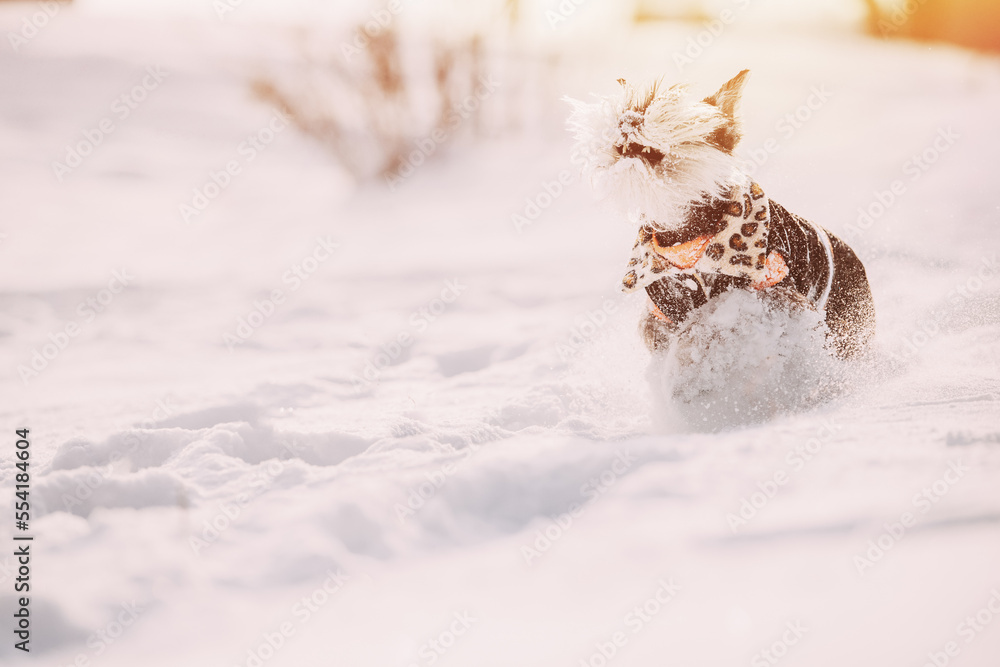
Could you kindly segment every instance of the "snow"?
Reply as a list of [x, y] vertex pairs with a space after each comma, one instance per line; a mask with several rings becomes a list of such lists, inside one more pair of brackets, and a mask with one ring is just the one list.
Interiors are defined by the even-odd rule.
[[[1000, 291], [996, 252], [1000, 212], [992, 188], [1000, 61], [945, 46], [879, 42], [835, 30], [761, 34], [734, 25], [680, 74], [672, 58], [698, 26], [648, 27], [624, 38], [561, 43], [561, 59], [541, 54], [508, 71], [496, 105], [513, 120], [478, 142], [459, 135], [392, 193], [379, 181], [356, 189], [322, 146], [292, 127], [248, 162], [238, 147], [273, 118], [273, 110], [250, 94], [250, 81], [263, 71], [293, 69], [300, 33], [279, 25], [114, 18], [66, 8], [21, 50], [0, 49], [0, 172], [4, 186], [1, 253], [2, 421], [9, 433], [0, 458], [3, 493], [14, 493], [14, 428], [32, 429], [32, 663], [47, 665], [597, 665], [923, 665], [932, 659], [966, 667], [993, 667], [1000, 655], [999, 575]], [[652, 364], [636, 333], [642, 298], [616, 291], [635, 232], [598, 207], [575, 179], [525, 227], [511, 221], [572, 167], [562, 97], [611, 92], [618, 76], [684, 78], [708, 94], [745, 66], [754, 72], [745, 95], [745, 154], [771, 198], [850, 241], [866, 262], [878, 310], [878, 367], [814, 406], [782, 405], [770, 419], [708, 432], [669, 415], [678, 406], [657, 382], [669, 360]], [[112, 102], [141, 82], [151, 65], [169, 74], [61, 184], [51, 164], [113, 112]], [[232, 159], [243, 167], [223, 193], [187, 225], [178, 207]], [[17, 370], [74, 324], [80, 331], [27, 383]], [[807, 321], [759, 319], [760, 335], [799, 330], [799, 345], [770, 351], [808, 354]], [[0, 556], [4, 627], [12, 625], [14, 556]], [[0, 33], [19, 29], [26, 7], [15, 3], [0, 11]], [[230, 350], [240, 319], [263, 322]], [[0, 662], [26, 663], [6, 634]], [[753, 323], [755, 311], [734, 301], [716, 304]], [[718, 391], [720, 375], [685, 369]], [[285, 279], [308, 263], [307, 279]]]
[[715, 431], [769, 420], [781, 414], [799, 412], [843, 391], [847, 368], [862, 376], [872, 371], [873, 360], [868, 358], [847, 364], [824, 352], [827, 330], [821, 315], [783, 287], [758, 294], [742, 290], [720, 295], [692, 314], [680, 329], [667, 352], [654, 357], [650, 364], [650, 380], [657, 398], [653, 411], [662, 429], [699, 430]]

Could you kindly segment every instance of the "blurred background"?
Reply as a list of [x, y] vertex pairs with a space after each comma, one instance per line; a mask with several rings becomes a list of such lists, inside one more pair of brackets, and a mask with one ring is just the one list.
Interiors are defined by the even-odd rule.
[[[983, 0], [335, 0], [75, 0], [0, 4], [0, 425], [32, 429], [32, 530], [36, 536], [33, 663], [47, 665], [512, 665], [599, 665], [615, 632], [629, 632], [617, 665], [762, 665], [762, 650], [785, 650], [790, 666], [924, 664], [960, 635], [957, 625], [987, 606], [997, 585], [1000, 443], [1000, 211], [995, 192], [1000, 90], [1000, 3]], [[772, 199], [843, 237], [864, 260], [878, 308], [877, 367], [829, 403], [741, 429], [710, 433], [671, 418], [673, 406], [650, 389], [648, 356], [635, 331], [644, 303], [617, 290], [635, 233], [593, 199], [572, 160], [564, 100], [618, 92], [616, 80], [688, 82], [698, 100], [747, 67], [745, 138], [738, 152]], [[972, 643], [961, 643], [962, 667], [996, 667], [1000, 621], [981, 621]], [[639, 635], [622, 619], [675, 578], [682, 590]], [[0, 556], [0, 618], [11, 619], [14, 556]], [[11, 441], [0, 440], [0, 487], [6, 498], [17, 472]], [[737, 530], [729, 517], [769, 487], [776, 492]], [[884, 534], [906, 511], [918, 517], [903, 538]], [[478, 619], [461, 638], [444, 635], [465, 611]], [[809, 629], [796, 646], [779, 646], [790, 622]], [[956, 484], [939, 482], [957, 460], [968, 469]], [[23, 659], [4, 641], [0, 664]], [[933, 486], [935, 501], [915, 505], [914, 496]], [[302, 615], [304, 596], [319, 606]]]
[[[386, 176], [402, 165], [411, 143], [446, 125], [452, 104], [471, 92], [485, 72], [502, 73], [508, 81], [503, 93], [470, 113], [474, 118], [463, 131], [464, 138], [511, 132], [556, 132], [564, 111], [557, 99], [599, 61], [609, 65], [608, 56], [634, 35], [661, 35], [660, 45], [673, 43], [682, 57], [668, 66], [654, 58], [643, 64], [669, 79], [682, 78], [686, 64], [696, 73], [700, 54], [726, 31], [755, 31], [759, 34], [856, 34], [886, 40], [917, 40], [931, 44], [954, 44], [982, 51], [1000, 50], [1000, 4], [989, 0], [823, 0], [806, 3], [783, 0], [632, 0], [616, 3], [581, 0], [484, 0], [476, 3], [402, 1], [383, 4], [352, 0], [335, 3], [305, 0], [284, 3], [241, 0], [130, 3], [116, 0], [80, 0], [49, 5], [46, 14], [67, 6], [67, 14], [106, 19], [132, 17], [156, 22], [164, 30], [220, 28], [221, 33], [272, 26], [271, 49], [281, 49], [283, 58], [261, 54], [260, 70], [246, 84], [261, 99], [289, 111], [297, 127], [321, 144], [356, 183]], [[11, 20], [21, 13], [42, 32], [49, 20], [34, 16], [32, 4], [6, 2]], [[30, 38], [13, 31], [9, 39], [15, 51]], [[682, 32], [689, 29], [696, 40], [689, 46]], [[618, 68], [627, 60], [622, 53]]]

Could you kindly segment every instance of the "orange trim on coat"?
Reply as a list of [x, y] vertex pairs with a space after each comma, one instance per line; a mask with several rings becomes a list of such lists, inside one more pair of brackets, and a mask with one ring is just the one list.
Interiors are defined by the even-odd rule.
[[663, 257], [673, 265], [682, 269], [692, 268], [702, 256], [706, 247], [715, 236], [708, 235], [699, 237], [691, 241], [668, 247], [662, 247], [657, 244], [654, 235], [652, 243], [657, 254]]
[[653, 315], [659, 319], [667, 323], [672, 324], [672, 320], [663, 314], [656, 304], [650, 300], [648, 302], [650, 308]]
[[789, 273], [788, 267], [780, 253], [773, 251], [766, 257], [765, 266], [766, 273], [763, 281], [751, 284], [751, 287], [756, 290], [761, 290], [775, 285], [782, 281]]

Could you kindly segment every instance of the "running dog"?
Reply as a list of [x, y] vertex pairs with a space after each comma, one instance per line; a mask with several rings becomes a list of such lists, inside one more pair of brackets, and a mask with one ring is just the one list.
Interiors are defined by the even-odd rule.
[[645, 289], [650, 305], [640, 328], [650, 351], [662, 349], [691, 312], [713, 297], [731, 289], [753, 290], [796, 307], [812, 307], [825, 316], [830, 350], [841, 359], [863, 354], [875, 331], [874, 303], [863, 264], [848, 245], [822, 227], [791, 213], [768, 197], [762, 187], [750, 177], [734, 151], [742, 137], [739, 104], [750, 71], [746, 69], [701, 102], [692, 100], [686, 86], [675, 85], [665, 89], [656, 84], [641, 92], [620, 79], [621, 95], [588, 103], [568, 99], [573, 108], [568, 125], [576, 140], [574, 153], [598, 194], [613, 199], [639, 231], [621, 288], [627, 293]]

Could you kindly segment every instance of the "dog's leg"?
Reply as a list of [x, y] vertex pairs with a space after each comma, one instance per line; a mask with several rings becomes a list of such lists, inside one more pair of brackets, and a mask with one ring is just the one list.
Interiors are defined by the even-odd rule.
[[669, 343], [671, 334], [686, 320], [691, 311], [706, 303], [708, 298], [700, 284], [687, 275], [671, 275], [662, 278], [647, 286], [646, 290], [650, 303], [650, 309], [640, 323], [640, 335], [651, 352], [665, 349]]
[[669, 346], [672, 334], [677, 328], [677, 324], [666, 318], [655, 309], [652, 303], [650, 308], [640, 321], [639, 330], [640, 335], [648, 350], [652, 353], [665, 351]]
[[832, 234], [828, 234], [831, 243], [835, 268], [832, 287], [826, 305], [826, 320], [831, 336], [831, 341], [835, 352], [842, 358], [851, 358], [866, 350], [875, 332], [876, 323], [874, 302], [864, 267], [861, 261], [848, 245]]

